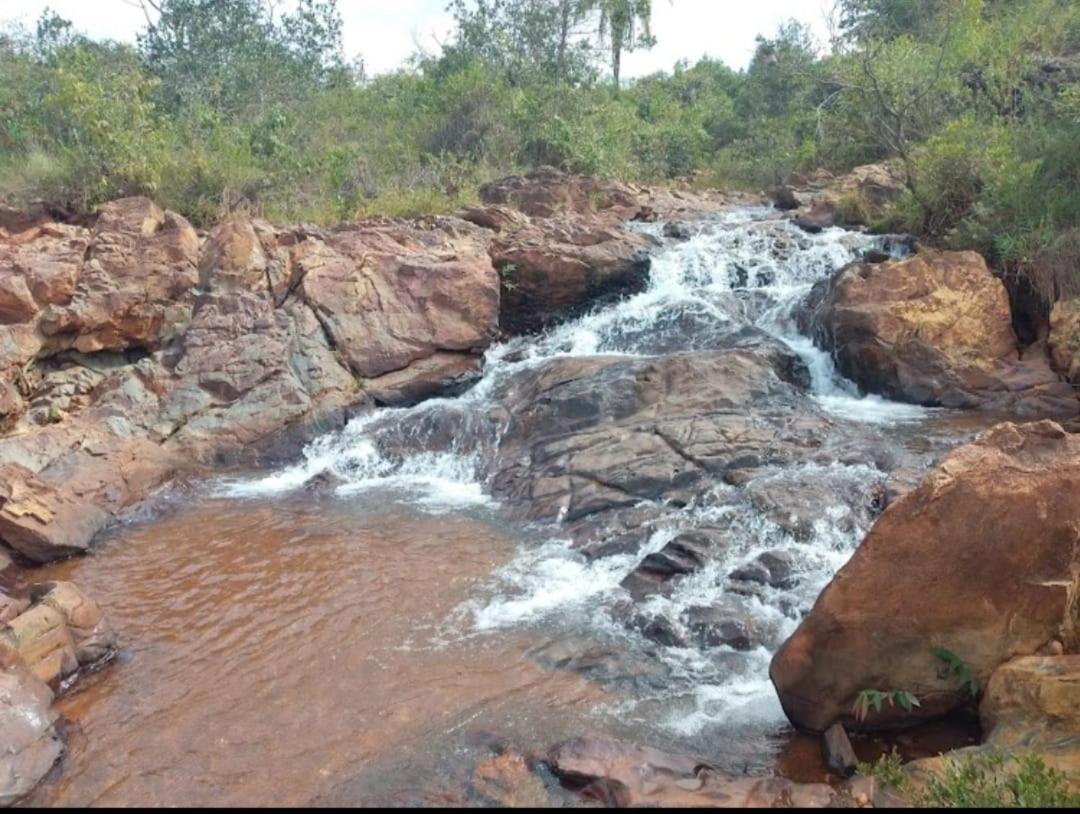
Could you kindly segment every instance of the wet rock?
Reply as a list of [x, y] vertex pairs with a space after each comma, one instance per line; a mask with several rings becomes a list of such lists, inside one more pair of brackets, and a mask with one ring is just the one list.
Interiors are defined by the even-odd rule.
[[801, 324], [812, 332], [818, 344], [833, 354], [840, 370], [865, 390], [900, 400], [924, 405], [1012, 411], [1021, 416], [1070, 415], [1080, 412], [1080, 404], [1071, 388], [1060, 381], [1042, 358], [1020, 359], [1006, 288], [991, 274], [982, 257], [973, 252], [939, 252], [881, 264], [853, 264], [815, 286]]
[[68, 490], [48, 484], [26, 468], [17, 464], [0, 465], [0, 541], [29, 560], [39, 563], [47, 562], [84, 552], [88, 547], [93, 537], [106, 523], [108, 516], [102, 511], [75, 496]]
[[462, 394], [482, 376], [483, 359], [479, 356], [468, 354], [438, 352], [403, 369], [368, 380], [363, 385], [365, 393], [378, 405], [393, 407], [410, 406], [432, 397], [451, 397]]
[[[904, 724], [941, 715], [971, 700], [968, 686], [943, 668], [934, 650], [943, 647], [968, 667], [974, 679], [984, 686], [994, 669], [1015, 656], [1034, 653], [1068, 624], [1067, 614], [1078, 566], [1074, 518], [1080, 515], [1080, 437], [1066, 434], [1059, 425], [1048, 421], [1026, 425], [1002, 424], [947, 456], [916, 488], [885, 510], [848, 564], [836, 575], [794, 635], [776, 652], [770, 673], [788, 717], [798, 726], [820, 732], [837, 721], [865, 729]], [[910, 711], [888, 706], [863, 722], [853, 720], [852, 706], [859, 691], [869, 687], [902, 688], [920, 698], [921, 706]]]
[[494, 466], [494, 492], [527, 507], [530, 518], [575, 521], [596, 513], [636, 506], [647, 501], [668, 501], [682, 506], [729, 471], [811, 456], [819, 443], [823, 420], [815, 414], [793, 413], [799, 393], [779, 377], [767, 359], [747, 350], [665, 355], [655, 359], [629, 359], [618, 357], [580, 357], [557, 360], [509, 381], [496, 397], [506, 406], [508, 422]]
[[62, 680], [72, 675], [82, 666], [89, 666], [111, 654], [116, 644], [116, 637], [97, 604], [85, 596], [71, 582], [44, 583], [32, 592], [33, 605], [8, 622], [0, 633], [0, 642], [11, 648], [39, 679], [54, 687], [59, 687]]
[[692, 237], [692, 231], [688, 224], [680, 222], [669, 222], [664, 225], [662, 232], [664, 237], [675, 240], [683, 241], [688, 240]]
[[762, 553], [753, 561], [732, 571], [728, 576], [733, 580], [756, 583], [779, 589], [788, 590], [798, 585], [799, 579], [795, 571], [795, 564], [792, 556], [789, 552], [777, 550]]
[[681, 533], [659, 551], [648, 555], [621, 583], [636, 602], [654, 594], [670, 595], [678, 578], [691, 574], [701, 569], [717, 549], [722, 546], [722, 541], [717, 534], [706, 531], [695, 530]]
[[97, 603], [86, 595], [71, 582], [57, 581], [37, 584], [31, 594], [33, 601], [56, 611], [61, 614], [74, 643], [74, 653], [80, 667], [90, 665], [111, 655], [117, 644], [116, 635]]
[[640, 691], [670, 690], [672, 677], [670, 668], [654, 654], [643, 649], [629, 649], [625, 647], [610, 647], [586, 641], [560, 639], [539, 646], [529, 651], [528, 657], [547, 669], [558, 669], [574, 673], [603, 686]]
[[491, 243], [491, 259], [501, 278], [501, 303], [498, 317], [502, 329], [512, 334], [530, 333], [578, 315], [589, 309], [643, 290], [648, 283], [650, 262], [646, 240], [619, 227], [569, 221], [553, 222], [548, 221], [498, 235]]
[[663, 614], [635, 613], [630, 621], [630, 625], [647, 638], [665, 647], [686, 647], [687, 639], [669, 618]]
[[50, 708], [53, 696], [49, 688], [0, 645], [0, 806], [10, 806], [28, 794], [49, 771], [63, 753], [63, 745], [54, 728], [55, 715]]
[[479, 795], [497, 806], [511, 808], [547, 808], [553, 803], [542, 780], [532, 770], [526, 758], [519, 754], [509, 752], [480, 760], [475, 769], [472, 780], [473, 789]]
[[707, 606], [690, 607], [682, 616], [682, 620], [699, 646], [704, 648], [729, 647], [737, 651], [749, 651], [770, 643], [776, 636], [776, 627], [761, 618], [760, 610], [755, 611], [750, 602], [740, 597], [726, 596], [717, 602]]
[[828, 728], [824, 734], [822, 742], [826, 764], [831, 771], [843, 777], [851, 776], [857, 768], [858, 760], [846, 732], [841, 724], [837, 723]]
[[799, 208], [802, 204], [795, 190], [788, 186], [782, 185], [773, 188], [769, 190], [769, 197], [775, 207], [782, 211], [789, 211]]
[[772, 778], [731, 778], [725, 776], [703, 761], [691, 756], [674, 754], [622, 741], [582, 737], [560, 744], [549, 750], [548, 763], [564, 783], [606, 803], [624, 806], [697, 807], [789, 807], [805, 805], [827, 806], [834, 798], [833, 792], [824, 784], [795, 784], [790, 781]]

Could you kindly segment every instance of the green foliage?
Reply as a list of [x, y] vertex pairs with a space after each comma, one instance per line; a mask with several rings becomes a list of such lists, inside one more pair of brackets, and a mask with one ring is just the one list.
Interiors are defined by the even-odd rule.
[[[1080, 229], [1080, 4], [1059, 0], [842, 0], [840, 38], [824, 56], [803, 26], [790, 21], [759, 41], [749, 67], [741, 72], [709, 59], [622, 85], [606, 81], [620, 70], [622, 53], [653, 43], [648, 0], [452, 0], [456, 32], [438, 53], [420, 54], [396, 73], [370, 78], [344, 62], [337, 0], [303, 0], [281, 6], [272, 0], [163, 0], [135, 47], [87, 41], [52, 12], [33, 29], [0, 32], [0, 200], [10, 204], [39, 199], [76, 213], [119, 195], [143, 193], [203, 224], [240, 209], [283, 220], [338, 221], [369, 213], [412, 215], [452, 209], [472, 200], [480, 181], [544, 164], [630, 181], [761, 188], [820, 165], [837, 171], [895, 155], [906, 171], [909, 193], [885, 222], [945, 246], [979, 248], [1008, 272], [1025, 274], [1065, 235]], [[866, 202], [852, 195], [840, 204], [847, 222], [868, 221]], [[1072, 290], [1059, 273], [1047, 290]]]
[[967, 690], [972, 700], [977, 700], [980, 692], [979, 683], [972, 673], [969, 665], [948, 649], [936, 646], [933, 650], [934, 657], [941, 662], [938, 672], [938, 679], [945, 680], [951, 678], [957, 679], [963, 688]]
[[883, 786], [904, 793], [909, 787], [909, 780], [903, 769], [903, 758], [894, 747], [890, 753], [883, 755], [874, 763], [857, 763], [857, 772], [861, 775], [875, 778]]
[[999, 753], [991, 752], [944, 758], [944, 770], [941, 776], [929, 777], [925, 788], [915, 795], [915, 805], [943, 808], [1075, 808], [1080, 806], [1080, 795], [1071, 791], [1065, 778], [1061, 773], [1047, 767], [1042, 759], [1034, 755], [1008, 757]]
[[853, 708], [853, 713], [858, 721], [864, 721], [868, 716], [871, 709], [880, 713], [886, 704], [897, 707], [909, 712], [921, 705], [919, 699], [914, 695], [906, 691], [897, 689], [889, 691], [884, 691], [873, 688], [866, 688], [857, 693]]

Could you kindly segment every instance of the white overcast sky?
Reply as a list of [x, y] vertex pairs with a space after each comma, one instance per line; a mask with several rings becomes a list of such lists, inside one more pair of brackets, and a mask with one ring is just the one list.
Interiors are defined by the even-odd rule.
[[[831, 0], [654, 0], [654, 31], [659, 43], [650, 51], [628, 55], [624, 69], [628, 77], [669, 69], [682, 57], [694, 61], [705, 55], [722, 59], [734, 68], [746, 67], [752, 55], [756, 34], [772, 35], [781, 21], [794, 17], [810, 25], [822, 43], [826, 41], [825, 9]], [[434, 51], [452, 30], [452, 21], [446, 10], [447, 0], [338, 0], [344, 23], [344, 42], [347, 57], [362, 56], [370, 74], [393, 70], [420, 46]], [[132, 41], [145, 22], [135, 0], [0, 0], [0, 22], [17, 21], [31, 27], [46, 6], [73, 22], [77, 29], [94, 37]]]

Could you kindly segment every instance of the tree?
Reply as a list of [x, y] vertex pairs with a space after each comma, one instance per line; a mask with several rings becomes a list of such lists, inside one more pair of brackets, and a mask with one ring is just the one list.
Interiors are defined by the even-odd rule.
[[148, 67], [161, 81], [161, 103], [172, 111], [205, 105], [224, 113], [262, 113], [276, 100], [302, 98], [314, 88], [324, 86], [349, 75], [341, 57], [341, 21], [335, 0], [300, 0], [294, 12], [275, 18], [275, 5], [269, 0], [141, 0], [148, 24], [138, 41]]
[[623, 52], [630, 52], [639, 48], [652, 48], [656, 41], [651, 32], [652, 0], [591, 0], [586, 6], [595, 10], [599, 14], [598, 34], [602, 43], [608, 44], [615, 88], [620, 87], [622, 58]]

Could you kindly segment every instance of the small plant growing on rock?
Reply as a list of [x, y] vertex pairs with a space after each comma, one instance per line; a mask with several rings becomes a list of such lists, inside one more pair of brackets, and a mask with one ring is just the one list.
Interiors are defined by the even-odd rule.
[[857, 720], [861, 722], [867, 718], [871, 709], [877, 712], [881, 712], [887, 702], [889, 706], [897, 706], [908, 712], [920, 706], [919, 699], [911, 693], [904, 690], [897, 689], [886, 691], [873, 688], [865, 688], [857, 694], [853, 707], [853, 712]]
[[883, 786], [901, 792], [906, 791], [909, 785], [909, 779], [903, 770], [903, 759], [895, 747], [890, 753], [882, 755], [875, 763], [858, 763], [857, 768], [858, 774], [873, 778]]
[[1032, 753], [1012, 758], [995, 751], [958, 758], [944, 758], [942, 772], [930, 776], [913, 801], [917, 806], [947, 808], [998, 808], [1002, 807], [1045, 808], [1080, 807], [1080, 795], [1071, 791], [1064, 774], [1046, 766], [1042, 759]]
[[516, 265], [512, 263], [503, 263], [499, 270], [499, 274], [504, 288], [511, 291], [517, 288], [516, 284], [511, 279], [517, 269]]
[[972, 673], [970, 667], [950, 650], [936, 646], [933, 651], [934, 656], [942, 663], [938, 670], [938, 678], [944, 680], [954, 677], [960, 681], [962, 687], [967, 689], [972, 700], [977, 700], [980, 690], [979, 683]]

